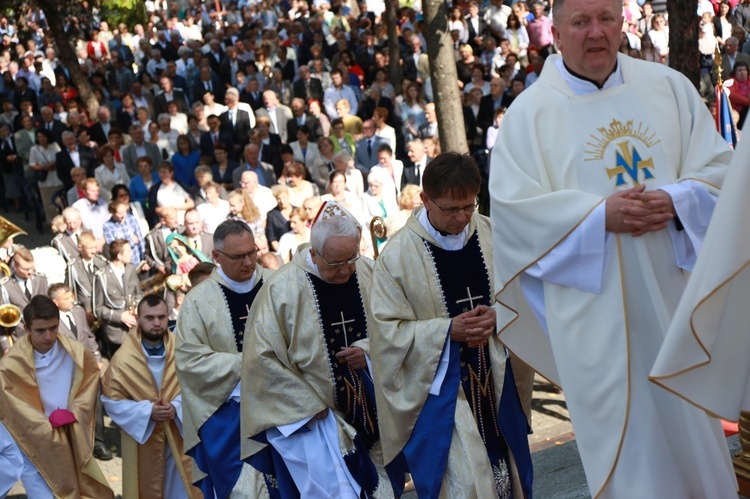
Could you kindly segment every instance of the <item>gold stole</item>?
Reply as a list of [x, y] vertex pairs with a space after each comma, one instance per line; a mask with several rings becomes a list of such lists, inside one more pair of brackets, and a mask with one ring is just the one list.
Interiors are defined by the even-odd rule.
[[[201, 498], [200, 491], [192, 486], [190, 458], [183, 453], [183, 440], [176, 422], [172, 421], [157, 423], [150, 437], [144, 444], [140, 445], [125, 432], [122, 433], [123, 473], [123, 494], [125, 498], [141, 498], [164, 497], [165, 445], [169, 446], [184, 486], [191, 497]], [[103, 395], [113, 400], [155, 401], [160, 397], [169, 402], [181, 393], [175, 370], [174, 355], [174, 338], [171, 333], [164, 334], [164, 342], [166, 355], [161, 390], [158, 390], [142, 349], [140, 331], [134, 331], [127, 335], [121, 347], [111, 362], [102, 379], [102, 387]]]
[[0, 364], [0, 418], [18, 445], [38, 470], [57, 498], [105, 499], [115, 497], [93, 456], [95, 408], [100, 372], [93, 356], [81, 343], [61, 335], [58, 336], [58, 344], [74, 359], [75, 371], [68, 402], [68, 410], [75, 415], [76, 423], [53, 429], [43, 407], [37, 382], [33, 350], [28, 334], [19, 340]]

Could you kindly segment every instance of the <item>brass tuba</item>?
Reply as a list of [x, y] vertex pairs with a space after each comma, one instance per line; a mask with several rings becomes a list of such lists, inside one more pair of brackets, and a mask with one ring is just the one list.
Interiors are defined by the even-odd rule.
[[0, 215], [0, 247], [10, 238], [15, 237], [19, 235], [24, 235], [28, 233], [5, 218]]

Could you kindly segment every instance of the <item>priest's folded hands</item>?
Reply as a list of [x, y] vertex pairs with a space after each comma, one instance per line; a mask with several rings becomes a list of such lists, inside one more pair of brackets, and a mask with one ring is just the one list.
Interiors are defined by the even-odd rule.
[[336, 355], [340, 363], [346, 363], [353, 369], [362, 369], [367, 367], [366, 357], [363, 349], [358, 347], [342, 347], [340, 351]]
[[450, 337], [455, 341], [476, 344], [486, 341], [496, 330], [496, 311], [491, 307], [484, 305], [479, 305], [473, 309], [458, 315], [452, 319]]

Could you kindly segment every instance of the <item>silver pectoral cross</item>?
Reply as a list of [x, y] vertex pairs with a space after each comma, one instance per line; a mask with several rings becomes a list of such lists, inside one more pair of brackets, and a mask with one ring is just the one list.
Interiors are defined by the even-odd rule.
[[341, 326], [343, 330], [344, 334], [344, 336], [345, 346], [348, 347], [348, 340], [346, 334], [346, 324], [355, 322], [354, 318], [350, 320], [345, 320], [345, 318], [342, 310], [340, 313], [341, 319], [341, 321], [339, 322], [332, 323], [331, 326]]
[[467, 298], [456, 300], [456, 304], [460, 304], [462, 303], [469, 302], [470, 307], [469, 310], [472, 310], [474, 307], [474, 300], [481, 300], [483, 297], [483, 295], [471, 296], [471, 292], [469, 287], [466, 288], [467, 294]]

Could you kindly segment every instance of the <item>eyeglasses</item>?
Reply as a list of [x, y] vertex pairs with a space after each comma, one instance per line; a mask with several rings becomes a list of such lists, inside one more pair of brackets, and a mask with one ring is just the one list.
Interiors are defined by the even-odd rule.
[[433, 197], [428, 195], [429, 199], [443, 212], [453, 216], [457, 215], [462, 212], [466, 214], [470, 215], [478, 209], [479, 205], [478, 200], [475, 199], [475, 203], [461, 207], [443, 208]]
[[361, 258], [361, 254], [359, 254], [354, 258], [344, 262], [334, 263], [328, 263], [320, 253], [316, 251], [316, 252], [323, 262], [330, 268], [339, 268], [345, 265], [349, 266], [354, 264]]
[[255, 249], [247, 253], [239, 255], [230, 255], [220, 250], [216, 249], [216, 251], [220, 253], [226, 257], [233, 262], [243, 261], [247, 258], [254, 259], [257, 255], [259, 249], [256, 247]]

